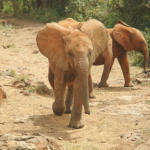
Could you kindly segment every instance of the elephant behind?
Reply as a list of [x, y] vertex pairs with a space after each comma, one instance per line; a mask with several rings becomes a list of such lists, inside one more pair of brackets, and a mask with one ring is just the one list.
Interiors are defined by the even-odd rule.
[[[130, 75], [128, 57], [127, 52], [133, 50], [141, 52], [144, 56], [144, 72], [148, 72], [147, 71], [149, 59], [149, 53], [147, 44], [145, 39], [142, 33], [137, 29], [132, 27], [121, 21], [120, 21], [112, 28], [107, 30], [110, 35], [112, 39], [112, 44], [113, 58], [111, 63], [113, 66], [114, 59], [117, 58], [122, 70], [125, 82], [124, 86], [127, 87], [133, 86], [132, 85], [130, 82]], [[94, 65], [101, 65], [105, 63], [100, 61], [104, 58], [103, 57], [102, 55], [99, 55], [94, 63]], [[102, 85], [100, 81], [99, 86], [100, 87], [104, 85], [107, 85], [106, 81], [105, 84]], [[92, 86], [92, 85], [93, 84], [89, 85]]]

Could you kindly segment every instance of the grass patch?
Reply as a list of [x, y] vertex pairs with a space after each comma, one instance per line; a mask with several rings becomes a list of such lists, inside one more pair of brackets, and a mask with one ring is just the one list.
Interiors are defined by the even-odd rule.
[[12, 28], [12, 25], [4, 25], [0, 23], [0, 31], [5, 32], [3, 31], [8, 31], [12, 30], [13, 26]]
[[150, 100], [146, 100], [145, 103], [150, 105]]
[[16, 73], [15, 70], [10, 70], [10, 76], [15, 78], [16, 77]]

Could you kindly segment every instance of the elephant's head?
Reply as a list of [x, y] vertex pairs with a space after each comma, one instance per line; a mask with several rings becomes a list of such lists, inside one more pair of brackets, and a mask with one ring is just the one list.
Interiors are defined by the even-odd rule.
[[90, 66], [89, 62], [91, 53], [92, 53], [93, 47], [92, 43], [88, 36], [80, 31], [76, 29], [74, 29], [66, 28], [56, 23], [49, 23], [45, 28], [38, 33], [37, 38], [37, 44], [39, 49], [41, 53], [49, 59], [49, 62], [55, 66], [54, 69], [58, 68], [65, 72], [66, 71], [73, 70], [75, 73], [74, 89], [75, 93], [79, 95], [75, 97], [77, 97], [81, 99], [81, 103], [83, 104], [85, 109], [85, 113], [89, 114], [89, 106], [88, 102], [89, 96], [88, 81], [88, 77]]
[[149, 56], [148, 47], [145, 39], [143, 35], [138, 29], [131, 27], [123, 22], [119, 21], [121, 22], [118, 22], [114, 27], [112, 33], [112, 35], [115, 41], [121, 45], [125, 50], [129, 51], [133, 50], [141, 52], [144, 54], [144, 72], [146, 72], [148, 67]]
[[91, 66], [90, 67], [90, 62], [91, 56], [93, 52], [93, 46], [91, 41], [86, 34], [85, 34], [78, 30], [74, 30], [71, 34], [68, 35], [63, 37], [63, 40], [64, 38], [66, 44], [65, 48], [66, 52], [66, 56], [68, 61], [69, 67], [74, 70], [75, 70], [76, 76], [74, 83], [74, 94], [76, 95], [74, 98], [75, 101], [75, 97], [76, 97], [82, 100], [85, 109], [85, 113], [90, 114], [88, 101], [89, 97], [89, 93], [88, 80], [89, 70]]

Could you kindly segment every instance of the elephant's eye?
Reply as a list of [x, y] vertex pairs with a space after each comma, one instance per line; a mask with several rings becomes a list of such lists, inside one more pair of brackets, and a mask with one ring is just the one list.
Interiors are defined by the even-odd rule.
[[68, 56], [73, 57], [73, 54], [70, 52], [68, 52]]

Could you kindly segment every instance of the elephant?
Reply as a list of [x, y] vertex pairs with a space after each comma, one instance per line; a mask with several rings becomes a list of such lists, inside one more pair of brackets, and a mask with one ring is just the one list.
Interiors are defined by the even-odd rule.
[[[49, 64], [49, 70], [48, 77], [50, 84], [54, 90], [54, 94], [55, 100], [52, 106], [53, 112], [57, 115], [61, 115], [65, 112], [67, 113], [71, 113], [71, 117], [69, 127], [78, 129], [84, 126], [81, 121], [82, 115], [82, 104], [86, 114], [90, 114], [89, 103], [89, 90], [88, 79], [91, 67], [99, 53], [108, 47], [108, 39], [109, 35], [105, 26], [100, 22], [96, 20], [92, 19], [87, 21], [94, 25], [91, 31], [91, 38], [85, 33], [79, 29], [84, 28], [84, 24], [80, 23], [76, 26], [76, 29], [72, 27], [67, 27], [69, 28], [64, 27], [58, 23], [48, 23], [44, 29], [40, 30], [37, 35], [36, 40], [39, 50], [44, 56], [48, 58]], [[67, 91], [66, 100], [64, 101], [65, 90], [67, 86]], [[102, 44], [100, 48], [96, 48], [98, 44]], [[71, 110], [71, 106], [73, 102], [72, 111]], [[93, 41], [95, 42], [93, 45]]]
[[[144, 54], [144, 72], [147, 72], [148, 65], [149, 59], [149, 53], [147, 44], [145, 39], [143, 35], [139, 30], [128, 25], [124, 22], [122, 21], [118, 21], [114, 27], [110, 29], [107, 29], [107, 30], [110, 35], [112, 39], [112, 47], [113, 57], [112, 61], [111, 66], [112, 67], [115, 58], [117, 58], [122, 70], [125, 82], [124, 87], [131, 87], [133, 86], [130, 81], [130, 77], [129, 64], [128, 59], [127, 52], [133, 50], [138, 51]], [[100, 54], [94, 63], [94, 65], [101, 65], [105, 63], [102, 60], [105, 58]], [[104, 86], [107, 87], [108, 85], [105, 81], [105, 83], [100, 82], [98, 86], [100, 87]], [[91, 87], [93, 87], [92, 83], [90, 86]], [[90, 77], [91, 79], [91, 76]]]
[[[109, 73], [111, 68], [111, 64], [113, 59], [112, 46], [112, 40], [109, 34], [108, 33], [108, 38], [107, 47], [105, 49], [101, 48], [105, 46], [102, 45], [106, 43], [100, 43], [102, 42], [98, 40], [99, 38], [95, 36], [94, 39], [92, 36], [95, 26], [93, 23], [93, 22], [88, 21], [86, 22], [78, 22], [71, 18], [67, 18], [67, 19], [58, 22], [58, 23], [63, 26], [67, 28], [71, 27], [77, 29], [77, 27], [81, 31], [87, 34], [92, 40], [93, 45], [94, 45], [96, 50], [99, 49], [100, 53], [99, 55], [97, 54], [95, 59], [92, 60], [95, 60], [98, 56], [102, 56], [102, 58], [98, 60], [100, 61], [98, 62], [103, 62], [104, 66], [103, 74], [102, 75], [101, 80], [101, 84], [105, 85], [107, 78], [108, 80]], [[93, 93], [93, 85], [91, 76], [91, 72], [89, 75], [89, 96], [90, 98], [94, 98], [95, 97]], [[82, 23], [82, 27], [79, 28], [79, 24], [80, 24]], [[102, 30], [101, 27], [100, 30]], [[95, 33], [94, 33], [94, 34], [98, 35]]]

